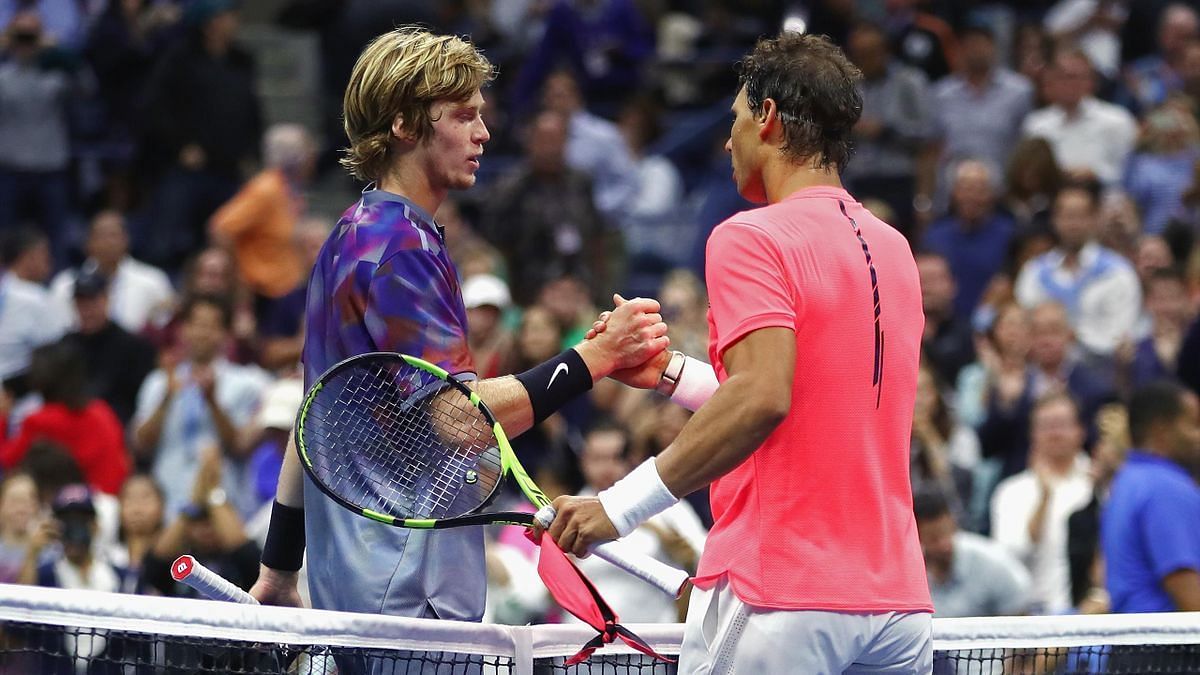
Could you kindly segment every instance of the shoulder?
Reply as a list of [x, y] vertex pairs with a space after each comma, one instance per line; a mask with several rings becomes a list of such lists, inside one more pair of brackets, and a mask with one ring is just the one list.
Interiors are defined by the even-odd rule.
[[1022, 502], [1026, 501], [1037, 480], [1030, 471], [1023, 471], [1004, 479], [996, 486], [993, 499], [998, 502], [1011, 502], [1013, 506]]
[[941, 79], [934, 83], [931, 87], [934, 96], [939, 99], [944, 99], [950, 102], [958, 102], [958, 98], [962, 92], [965, 86], [963, 81], [958, 75], [951, 75]]
[[1099, 120], [1113, 125], [1132, 128], [1136, 126], [1136, 118], [1124, 107], [1098, 99], [1094, 99], [1087, 102], [1089, 114]]

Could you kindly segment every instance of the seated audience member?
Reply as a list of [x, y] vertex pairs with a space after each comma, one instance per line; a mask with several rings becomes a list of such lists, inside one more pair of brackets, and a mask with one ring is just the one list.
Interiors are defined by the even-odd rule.
[[264, 391], [259, 409], [251, 425], [244, 430], [245, 442], [248, 453], [247, 468], [247, 486], [258, 509], [273, 502], [290, 434], [305, 394], [302, 380], [297, 377], [280, 378], [268, 386]]
[[108, 280], [107, 314], [114, 322], [125, 330], [136, 334], [159, 321], [165, 320], [174, 302], [174, 290], [166, 273], [158, 268], [135, 259], [129, 253], [130, 240], [125, 216], [117, 210], [102, 210], [92, 218], [85, 247], [87, 258], [79, 268], [64, 270], [54, 277], [50, 287], [52, 292], [61, 303], [69, 306], [72, 297], [80, 297], [74, 287], [81, 275], [88, 271]]
[[189, 553], [198, 561], [219, 575], [245, 590], [249, 589], [257, 579], [261, 551], [256, 543], [247, 536], [242, 521], [223, 487], [221, 453], [216, 447], [210, 446], [203, 451], [188, 502], [172, 520], [145, 557], [142, 570], [142, 584], [166, 596], [185, 597], [200, 597], [188, 586], [175, 582], [170, 573], [170, 566], [180, 554]]
[[297, 225], [295, 245], [298, 249], [303, 273], [299, 283], [284, 296], [262, 303], [260, 317], [257, 325], [259, 341], [259, 364], [271, 371], [284, 372], [297, 366], [300, 362], [304, 339], [303, 320], [306, 305], [308, 280], [320, 250], [330, 233], [329, 221], [319, 218], [306, 218]]
[[39, 346], [55, 342], [67, 331], [70, 321], [68, 308], [56, 301], [42, 284], [51, 272], [50, 247], [45, 234], [34, 230], [23, 229], [5, 233], [0, 242], [0, 268], [4, 269], [0, 281], [0, 297], [4, 298], [0, 310], [0, 378], [5, 388], [17, 397], [23, 396], [29, 391], [25, 376], [33, 349]]
[[957, 294], [956, 282], [947, 259], [941, 253], [923, 252], [916, 255], [925, 319], [922, 347], [923, 352], [943, 382], [955, 382], [961, 369], [975, 359], [972, 331], [969, 317], [958, 316], [955, 312], [954, 301]]
[[1155, 269], [1146, 281], [1146, 309], [1150, 319], [1150, 331], [1148, 335], [1132, 345], [1129, 353], [1126, 378], [1129, 386], [1135, 388], [1159, 379], [1174, 377], [1178, 367], [1178, 360], [1186, 330], [1195, 313], [1190, 305], [1185, 278], [1181, 272], [1175, 269]]
[[939, 490], [915, 491], [913, 501], [917, 528], [924, 556], [935, 613], [938, 617], [959, 617], [1018, 615], [1027, 612], [1031, 580], [1025, 567], [999, 544], [983, 536], [959, 530], [949, 501]]
[[125, 592], [136, 592], [144, 559], [154, 545], [164, 529], [164, 498], [162, 489], [150, 474], [140, 473], [130, 476], [125, 482], [118, 496], [120, 505], [118, 539], [108, 550], [108, 558], [116, 564], [128, 570]]
[[1093, 483], [1089, 473], [1089, 460], [1083, 449], [1084, 431], [1076, 404], [1066, 393], [1053, 393], [1040, 398], [1031, 412], [1029, 468], [1000, 482], [993, 495], [991, 505], [991, 532], [994, 539], [1005, 547], [1025, 565], [1032, 579], [1030, 611], [1036, 614], [1061, 614], [1071, 609], [1069, 561], [1067, 555], [1067, 525], [1070, 515], [1085, 506], [1092, 497]]
[[151, 343], [139, 335], [133, 334], [109, 318], [110, 283], [98, 270], [85, 269], [75, 278], [73, 286], [74, 304], [78, 317], [78, 329], [63, 338], [63, 342], [78, 350], [84, 358], [88, 392], [109, 404], [122, 424], [127, 424], [134, 414], [138, 391], [145, 378], [156, 366], [156, 350]]
[[[622, 540], [624, 545], [676, 567], [693, 570], [703, 549], [707, 532], [696, 513], [686, 501], [682, 501], [654, 517]], [[679, 621], [681, 608], [675, 601], [661, 593], [655, 593], [649, 585], [595, 556], [576, 561], [578, 566], [594, 583], [624, 621], [673, 623]], [[633, 465], [629, 462], [630, 436], [626, 429], [614, 422], [602, 420], [592, 427], [585, 436], [580, 462], [586, 485], [580, 494], [596, 494], [610, 487], [629, 472]]]
[[[107, 494], [115, 494], [131, 468], [124, 441], [124, 429], [108, 404], [101, 400], [91, 398], [86, 387], [86, 369], [82, 354], [68, 344], [58, 343], [38, 348], [33, 354], [29, 378], [32, 389], [41, 395], [44, 404], [24, 419], [17, 434], [9, 435], [5, 427], [0, 427], [0, 466], [8, 470], [21, 463], [35, 441], [50, 440], [63, 446], [77, 461], [88, 484]], [[0, 404], [0, 417], [6, 417], [4, 406]]]
[[32, 540], [32, 533], [36, 524], [40, 508], [36, 485], [28, 474], [21, 472], [8, 473], [0, 483], [0, 583], [16, 583]]
[[[65, 487], [56, 495], [51, 505], [53, 517], [43, 522], [33, 535], [20, 577], [20, 583], [77, 590], [92, 590], [114, 592], [121, 590], [126, 571], [106, 559], [94, 545], [98, 530], [95, 507], [93, 503], [91, 490], [84, 484], [73, 484]], [[52, 543], [61, 543], [61, 553], [53, 561], [39, 564], [43, 550]]]
[[979, 462], [980, 452], [978, 440], [973, 429], [959, 424], [945, 402], [937, 376], [927, 363], [919, 369], [912, 430], [910, 475], [914, 491], [937, 489], [950, 504], [956, 521], [968, 525], [969, 512], [973, 491], [972, 471]]
[[485, 379], [507, 374], [502, 369], [509, 362], [514, 345], [514, 338], [511, 331], [504, 325], [504, 313], [512, 303], [507, 284], [500, 278], [490, 274], [476, 274], [465, 279], [462, 288], [462, 294], [467, 313], [468, 343], [478, 377]]
[[1200, 611], [1200, 491], [1193, 475], [1200, 467], [1200, 407], [1196, 395], [1171, 382], [1160, 381], [1142, 387], [1133, 394], [1129, 407], [1129, 427], [1133, 448], [1113, 480], [1112, 487], [1101, 517], [1101, 542], [1107, 569], [1105, 579], [1114, 613], [1181, 611]]

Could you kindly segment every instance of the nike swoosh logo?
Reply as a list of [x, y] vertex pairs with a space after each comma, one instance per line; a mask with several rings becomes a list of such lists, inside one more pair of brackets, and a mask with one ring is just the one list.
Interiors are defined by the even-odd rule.
[[569, 368], [568, 364], [564, 363], [560, 363], [555, 369], [547, 385], [547, 391], [552, 386], [554, 381], [560, 373], [569, 374]]

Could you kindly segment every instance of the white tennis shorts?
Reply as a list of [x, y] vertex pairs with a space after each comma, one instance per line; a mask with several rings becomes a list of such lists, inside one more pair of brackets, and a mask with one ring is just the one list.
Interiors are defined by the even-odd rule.
[[930, 613], [899, 613], [859, 614], [819, 611], [767, 610], [747, 605], [735, 596], [725, 578], [708, 590], [692, 589], [678, 669], [679, 675], [736, 675], [799, 673], [810, 675], [869, 674], [922, 675], [932, 672], [932, 619]]

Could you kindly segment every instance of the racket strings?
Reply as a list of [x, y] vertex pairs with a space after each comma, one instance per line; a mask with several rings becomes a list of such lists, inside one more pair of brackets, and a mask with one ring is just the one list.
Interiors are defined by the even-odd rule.
[[485, 416], [460, 391], [437, 377], [398, 361], [348, 369], [325, 383], [310, 405], [303, 431], [305, 447], [315, 472], [330, 490], [357, 506], [401, 518], [442, 518], [465, 514], [479, 507], [490, 497], [500, 479], [501, 467], [492, 429]]

